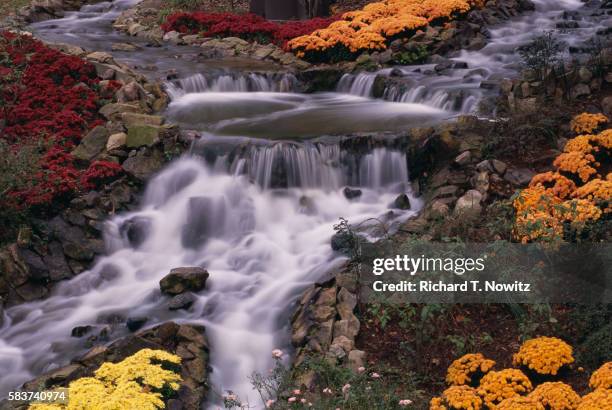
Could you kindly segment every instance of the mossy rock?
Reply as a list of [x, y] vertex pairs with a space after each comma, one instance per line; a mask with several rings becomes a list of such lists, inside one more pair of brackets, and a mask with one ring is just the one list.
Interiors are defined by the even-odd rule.
[[142, 125], [135, 125], [128, 128], [127, 139], [126, 144], [128, 148], [136, 148], [144, 146], [152, 146], [158, 142], [159, 142], [163, 129], [162, 127], [154, 125], [148, 125], [144, 124]]

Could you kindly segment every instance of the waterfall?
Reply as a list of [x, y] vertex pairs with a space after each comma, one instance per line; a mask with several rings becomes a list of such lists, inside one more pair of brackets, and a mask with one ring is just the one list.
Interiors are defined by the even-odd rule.
[[257, 74], [253, 73], [245, 74], [223, 74], [212, 77], [208, 77], [203, 74], [200, 73], [167, 83], [166, 90], [169, 95], [172, 99], [191, 93], [214, 92], [289, 92], [294, 91], [297, 87], [298, 82], [296, 78], [293, 74], [286, 73], [278, 74]]
[[[209, 287], [197, 295], [197, 300], [189, 310], [172, 313], [173, 320], [205, 325], [211, 347], [212, 383], [217, 393], [231, 390], [244, 399], [257, 403], [247, 377], [254, 371], [264, 372], [272, 365], [271, 350], [279, 347], [287, 350], [289, 344], [287, 327], [292, 303], [308, 285], [344, 263], [345, 258], [331, 250], [330, 243], [334, 225], [341, 216], [355, 224], [371, 218], [380, 218], [389, 226], [395, 226], [418, 211], [421, 202], [410, 194], [406, 157], [403, 152], [380, 147], [362, 154], [349, 154], [334, 143], [286, 143], [251, 145], [245, 149], [240, 142], [207, 159], [190, 155], [177, 160], [149, 182], [140, 207], [134, 211], [119, 215], [108, 221], [105, 233], [109, 254], [99, 259], [91, 269], [59, 285], [48, 299], [9, 308], [0, 336], [0, 392], [4, 393], [37, 374], [61, 365], [86, 350], [85, 340], [71, 337], [71, 329], [77, 326], [98, 324], [102, 318], [111, 314], [122, 317], [142, 316], [149, 317], [148, 326], [168, 319], [167, 298], [159, 292], [159, 280], [173, 268], [181, 266], [202, 266], [210, 271]], [[413, 209], [409, 211], [389, 210], [399, 192], [410, 195]], [[362, 190], [360, 198], [347, 199], [342, 192], [347, 184]], [[141, 234], [137, 237], [127, 232], [136, 227]]]

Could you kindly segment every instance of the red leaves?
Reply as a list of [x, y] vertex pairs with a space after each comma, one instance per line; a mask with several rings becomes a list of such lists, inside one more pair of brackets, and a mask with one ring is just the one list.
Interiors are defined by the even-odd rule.
[[257, 41], [261, 43], [273, 42], [280, 46], [284, 47], [290, 39], [303, 35], [309, 34], [318, 29], [326, 27], [334, 21], [338, 20], [339, 16], [328, 18], [317, 18], [301, 21], [289, 22], [280, 24], [269, 21], [255, 14], [210, 13], [198, 12], [189, 13], [182, 12], [169, 15], [161, 27], [166, 32], [174, 30], [183, 33], [196, 34], [198, 33], [206, 37], [238, 37], [250, 41]]
[[[9, 192], [5, 202], [16, 204], [22, 209], [48, 207], [57, 201], [68, 200], [77, 192], [94, 188], [118, 175], [121, 170], [119, 165], [103, 161], [92, 162], [86, 170], [78, 168], [70, 152], [78, 143], [86, 131], [102, 123], [98, 113], [100, 102], [99, 83], [94, 66], [82, 59], [59, 52], [30, 37], [7, 32], [0, 32], [0, 112], [0, 120], [4, 120], [5, 125], [0, 136], [16, 150], [25, 144], [38, 144], [38, 168], [19, 182], [19, 188]], [[118, 85], [113, 82], [107, 86], [112, 90]]]

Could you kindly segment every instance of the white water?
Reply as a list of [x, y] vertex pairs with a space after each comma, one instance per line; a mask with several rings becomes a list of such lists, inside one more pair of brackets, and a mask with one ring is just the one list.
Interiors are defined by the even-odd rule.
[[[413, 82], [411, 89], [386, 89], [383, 101], [370, 99], [374, 77], [371, 73], [342, 79], [338, 92], [313, 95], [296, 94], [295, 81], [291, 77], [228, 73], [206, 76], [197, 73], [166, 85], [173, 100], [168, 115], [184, 125], [207, 133], [197, 152], [213, 152], [219, 144], [234, 144], [233, 148], [206, 164], [198, 157], [186, 157], [173, 163], [150, 182], [139, 210], [109, 220], [106, 235], [109, 252], [88, 271], [60, 285], [49, 299], [8, 308], [0, 336], [0, 397], [38, 374], [62, 365], [86, 349], [83, 340], [70, 337], [72, 327], [90, 324], [102, 325], [109, 314], [150, 317], [147, 327], [168, 320], [204, 324], [211, 343], [212, 381], [215, 392], [231, 390], [254, 405], [260, 405], [246, 378], [254, 371], [266, 372], [271, 363], [270, 351], [275, 347], [287, 348], [292, 301], [308, 285], [343, 263], [345, 259], [331, 251], [329, 241], [339, 217], [348, 218], [352, 224], [377, 217], [392, 226], [419, 210], [420, 202], [412, 196], [413, 212], [389, 211], [389, 205], [399, 192], [410, 193], [405, 155], [382, 147], [360, 157], [348, 154], [334, 144], [260, 142], [229, 135], [279, 138], [400, 129], [442, 119], [460, 112], [472, 112], [482, 96], [480, 82], [493, 76], [514, 75], [516, 66], [515, 47], [551, 25], [561, 9], [574, 10], [582, 4], [576, 0], [537, 0], [538, 11], [492, 30], [492, 43], [479, 52], [463, 52], [456, 60], [469, 62], [469, 69], [455, 69], [443, 75], [432, 74], [428, 66], [400, 68], [403, 77]], [[127, 41], [123, 36], [111, 34], [108, 25], [122, 7], [136, 1], [128, 0], [114, 7], [107, 3], [67, 14], [67, 18], [37, 25], [41, 36], [57, 41], [67, 41], [94, 48], [108, 48], [112, 41]], [[209, 286], [188, 311], [169, 312], [157, 282], [174, 267], [200, 265], [210, 270]], [[129, 58], [165, 67], [181, 64], [159, 50], [144, 50]], [[131, 245], [124, 232], [129, 224], [144, 225], [148, 230], [143, 243]], [[583, 23], [585, 27], [565, 36], [569, 43], [582, 41], [602, 24]], [[363, 188], [363, 196], [350, 202], [342, 195], [342, 188], [348, 185]], [[375, 74], [390, 75], [390, 69]], [[121, 329], [111, 335], [121, 336]]]

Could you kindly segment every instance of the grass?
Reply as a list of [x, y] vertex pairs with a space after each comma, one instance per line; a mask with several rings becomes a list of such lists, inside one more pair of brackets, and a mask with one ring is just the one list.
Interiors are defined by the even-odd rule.
[[8, 16], [11, 13], [16, 11], [20, 8], [28, 4], [30, 0], [2, 0], [0, 3], [0, 17]]

